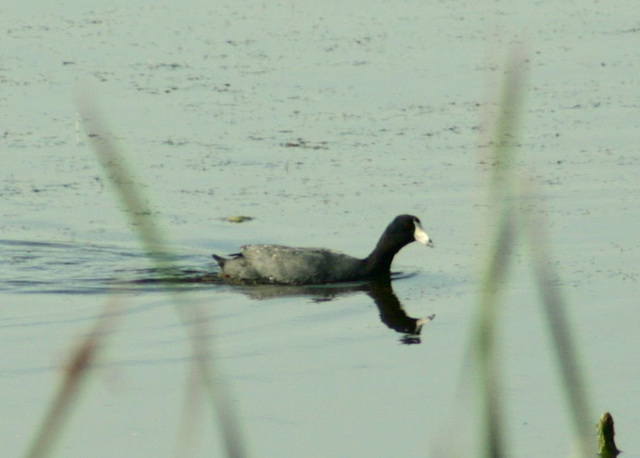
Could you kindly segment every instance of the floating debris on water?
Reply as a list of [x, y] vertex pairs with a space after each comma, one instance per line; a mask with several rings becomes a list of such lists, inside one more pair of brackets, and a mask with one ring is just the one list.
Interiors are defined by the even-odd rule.
[[288, 147], [295, 147], [309, 149], [318, 150], [322, 149], [327, 150], [328, 148], [328, 144], [326, 141], [316, 142], [309, 142], [299, 137], [297, 140], [285, 142], [286, 143], [281, 143], [281, 146]]
[[242, 223], [248, 221], [250, 221], [254, 219], [254, 217], [239, 215], [232, 215], [234, 216], [230, 216], [222, 218], [220, 218], [224, 221], [226, 221], [234, 223]]

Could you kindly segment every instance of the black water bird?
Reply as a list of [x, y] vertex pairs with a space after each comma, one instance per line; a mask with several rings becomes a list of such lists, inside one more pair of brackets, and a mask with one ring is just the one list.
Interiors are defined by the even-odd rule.
[[371, 254], [364, 259], [360, 259], [327, 249], [290, 247], [278, 245], [248, 245], [241, 247], [241, 251], [226, 258], [214, 254], [213, 256], [221, 268], [223, 277], [233, 281], [248, 283], [269, 283], [299, 285], [306, 285], [369, 280], [389, 275], [393, 258], [403, 247], [414, 241], [433, 248], [433, 242], [422, 227], [418, 217], [406, 214], [397, 216], [386, 228]]

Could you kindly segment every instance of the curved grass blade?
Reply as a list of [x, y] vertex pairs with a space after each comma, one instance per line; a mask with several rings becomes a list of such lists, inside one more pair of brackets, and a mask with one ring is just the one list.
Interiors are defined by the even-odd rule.
[[[79, 103], [79, 111], [84, 121], [86, 129], [95, 151], [131, 221], [147, 254], [155, 264], [155, 268], [169, 272], [173, 271], [166, 241], [140, 188], [124, 156], [110, 136], [105, 123], [101, 118], [99, 112], [88, 99], [82, 98]], [[177, 293], [181, 287], [180, 283], [168, 282], [165, 286], [171, 297], [176, 312], [191, 336], [192, 346], [192, 359], [213, 413], [222, 429], [222, 436], [227, 456], [235, 458], [245, 456], [242, 436], [235, 411], [231, 407], [229, 394], [225, 386], [219, 382], [219, 369], [214, 368], [215, 359], [212, 354], [212, 344], [208, 336], [206, 322], [200, 309], [196, 304], [189, 307], [180, 306], [180, 299]]]
[[115, 318], [117, 314], [115, 301], [120, 299], [113, 299], [107, 303], [104, 312], [99, 318], [90, 334], [80, 342], [78, 348], [74, 351], [64, 372], [64, 376], [59, 388], [44, 417], [25, 455], [30, 458], [46, 456], [50, 453], [63, 428], [66, 419], [79, 395], [82, 385], [89, 373], [91, 363], [95, 360], [100, 347], [104, 340], [104, 336], [108, 334], [113, 327]]
[[482, 402], [485, 433], [485, 456], [498, 457], [505, 455], [501, 397], [499, 395], [499, 368], [497, 362], [496, 338], [501, 288], [505, 283], [518, 234], [517, 216], [516, 212], [517, 198], [513, 168], [514, 158], [513, 141], [518, 123], [522, 80], [520, 61], [513, 56], [509, 62], [495, 126], [491, 163], [494, 164], [490, 185], [489, 204], [493, 211], [489, 218], [499, 222], [492, 242], [487, 253], [480, 283], [479, 315], [476, 324], [474, 344]]
[[[115, 190], [130, 220], [143, 247], [158, 271], [175, 272], [165, 238], [136, 179], [127, 164], [126, 159], [110, 136], [98, 112], [88, 99], [84, 98], [79, 103], [79, 110], [92, 145]], [[186, 307], [180, 303], [185, 294], [178, 294], [183, 285], [176, 282], [165, 282], [164, 286], [169, 294], [175, 310], [185, 328], [189, 332], [192, 345], [192, 364], [207, 398], [213, 415], [220, 427], [225, 450], [228, 457], [237, 458], [245, 456], [244, 445], [236, 414], [230, 403], [230, 396], [225, 386], [216, 380], [221, 379], [219, 369], [215, 368], [207, 321], [197, 303]], [[45, 456], [50, 453], [67, 419], [74, 401], [78, 398], [81, 382], [87, 377], [89, 368], [105, 330], [112, 323], [105, 318], [99, 320], [94, 331], [82, 344], [73, 357], [60, 389], [53, 401], [26, 454], [30, 458]]]

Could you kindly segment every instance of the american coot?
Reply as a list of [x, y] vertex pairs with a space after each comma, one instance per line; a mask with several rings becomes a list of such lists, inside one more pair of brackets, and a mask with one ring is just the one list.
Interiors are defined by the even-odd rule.
[[223, 277], [234, 281], [254, 283], [270, 283], [303, 285], [368, 280], [390, 274], [390, 268], [393, 258], [400, 249], [415, 240], [432, 248], [433, 242], [421, 226], [419, 218], [411, 215], [400, 215], [395, 218], [385, 230], [372, 253], [364, 259], [360, 259], [326, 249], [312, 248], [298, 248], [275, 245], [249, 245], [241, 247], [241, 252], [235, 254], [229, 259], [214, 255], [213, 256], [221, 268]]

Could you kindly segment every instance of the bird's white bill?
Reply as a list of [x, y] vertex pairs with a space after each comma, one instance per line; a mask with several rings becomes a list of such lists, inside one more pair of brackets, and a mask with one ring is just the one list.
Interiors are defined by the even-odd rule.
[[414, 221], [415, 230], [414, 233], [414, 237], [416, 241], [426, 245], [427, 246], [432, 247], [434, 246], [433, 242], [428, 235], [424, 230], [421, 225], [418, 221]]

